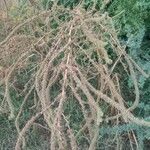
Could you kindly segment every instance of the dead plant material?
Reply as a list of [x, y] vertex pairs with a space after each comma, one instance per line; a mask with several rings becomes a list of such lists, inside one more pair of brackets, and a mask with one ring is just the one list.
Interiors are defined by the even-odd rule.
[[[81, 6], [71, 10], [55, 5], [55, 8], [48, 12], [44, 12], [30, 19], [28, 19], [14, 29], [5, 40], [0, 43], [1, 48], [1, 52], [4, 57], [3, 64], [10, 56], [14, 61], [17, 54], [23, 54], [30, 49], [30, 53], [33, 53], [36, 58], [40, 57], [40, 61], [37, 62], [37, 66], [33, 73], [36, 77], [31, 80], [29, 80], [34, 87], [35, 88], [36, 104], [38, 103], [42, 113], [39, 113], [35, 116], [31, 118], [21, 131], [19, 127], [19, 118], [23, 111], [23, 107], [29, 96], [32, 89], [27, 94], [23, 101], [16, 119], [16, 126], [19, 136], [16, 145], [16, 150], [19, 150], [26, 132], [37, 118], [42, 114], [50, 132], [51, 150], [60, 149], [78, 149], [78, 140], [79, 134], [83, 134], [88, 139], [87, 145], [89, 145], [89, 150], [96, 149], [96, 145], [99, 134], [99, 127], [103, 125], [103, 121], [108, 119], [103, 117], [106, 116], [112, 117], [111, 114], [102, 111], [102, 106], [106, 104], [114, 109], [117, 113], [120, 112], [118, 117], [122, 117], [125, 123], [133, 122], [137, 124], [150, 127], [150, 122], [145, 121], [134, 116], [131, 111], [137, 107], [140, 100], [135, 68], [144, 74], [146, 74], [140, 68], [126, 53], [123, 46], [119, 42], [112, 20], [107, 13], [99, 15], [98, 13], [94, 14], [84, 11]], [[129, 70], [126, 75], [131, 75], [135, 88], [135, 102], [133, 102], [133, 106], [129, 108], [126, 107], [126, 101], [122, 96], [124, 91], [121, 90], [118, 78], [114, 71], [117, 66], [118, 68], [118, 63], [122, 64], [122, 70], [125, 71], [124, 64], [128, 65]], [[27, 38], [26, 36], [20, 36], [16, 34], [19, 29], [45, 15], [49, 22], [50, 23], [45, 24], [45, 31], [40, 33], [43, 35], [36, 37], [36, 42], [34, 40], [35, 37], [31, 38]], [[79, 120], [78, 125], [78, 130], [75, 135], [75, 130], [69, 117], [70, 113], [65, 111], [65, 107], [69, 100], [71, 93], [73, 96], [73, 101], [77, 102], [78, 105], [82, 114], [82, 120]], [[13, 81], [9, 79], [16, 74], [11, 73], [17, 69], [17, 65], [21, 60], [29, 57], [28, 53], [22, 58], [15, 61], [13, 66], [11, 67], [5, 80], [5, 98], [10, 110], [11, 115], [15, 116], [14, 108], [12, 103], [9, 89], [12, 87], [10, 85]], [[44, 41], [46, 45], [45, 55], [41, 57], [41, 54], [30, 48], [33, 45], [45, 37], [48, 39]], [[111, 47], [112, 53], [117, 57], [111, 58], [108, 53], [107, 46]], [[55, 25], [47, 26], [52, 23], [55, 22]], [[56, 87], [56, 92], [53, 91], [53, 87]], [[106, 5], [109, 1], [105, 1]], [[47, 108], [50, 104], [52, 106]], [[114, 123], [118, 124], [118, 122], [112, 122]], [[34, 61], [31, 65], [34, 65]]]

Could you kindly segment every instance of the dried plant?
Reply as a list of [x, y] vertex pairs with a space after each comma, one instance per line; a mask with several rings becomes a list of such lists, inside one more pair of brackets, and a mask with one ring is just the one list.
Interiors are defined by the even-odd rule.
[[[12, 100], [10, 94], [10, 90], [12, 86], [13, 80], [19, 69], [18, 64], [27, 63], [32, 56], [36, 56], [36, 69], [34, 69], [33, 74], [29, 81], [24, 86], [23, 92], [26, 94], [16, 118], [15, 122], [18, 133], [18, 137], [15, 149], [17, 150], [21, 149], [21, 145], [24, 142], [25, 134], [33, 124], [36, 119], [42, 115], [50, 131], [50, 147], [52, 150], [59, 149], [72, 149], [74, 150], [79, 148], [78, 141], [78, 136], [82, 133], [88, 140], [88, 150], [96, 149], [96, 146], [99, 134], [99, 127], [106, 123], [106, 120], [113, 120], [113, 124], [118, 124], [118, 119], [122, 122], [128, 123], [132, 122], [139, 125], [150, 127], [150, 122], [140, 119], [133, 115], [132, 111], [138, 106], [140, 98], [139, 90], [135, 70], [137, 70], [145, 76], [149, 77], [134, 61], [125, 51], [125, 46], [120, 44], [112, 19], [107, 13], [101, 14], [90, 11], [85, 11], [81, 5], [72, 10], [55, 5], [50, 11], [43, 12], [27, 20], [15, 27], [5, 40], [0, 43], [1, 49], [1, 53], [12, 53], [13, 61], [16, 57], [19, 59], [9, 66], [8, 72], [2, 85], [5, 90], [4, 98], [2, 104], [2, 108], [4, 104], [8, 104], [9, 113], [9, 118], [11, 119], [15, 118], [15, 112]], [[121, 68], [126, 74], [131, 76], [134, 84], [135, 92], [135, 100], [132, 106], [128, 107], [125, 100], [121, 94], [125, 91], [121, 91], [119, 78], [114, 70], [118, 67], [118, 63], [121, 67]], [[69, 100], [71, 93], [73, 96], [73, 100], [76, 101], [80, 108], [83, 118], [79, 123], [80, 125], [78, 131], [71, 127], [70, 123], [69, 115], [65, 110], [65, 106]], [[33, 89], [35, 92], [36, 101], [34, 107], [41, 113], [38, 113], [30, 119], [22, 129], [20, 129], [19, 120], [25, 104]], [[32, 23], [35, 24], [40, 20], [44, 23], [43, 29], [39, 29], [41, 35], [37, 37], [33, 36], [36, 31], [33, 27], [32, 32], [30, 36], [24, 35], [18, 35], [17, 32], [23, 28], [30, 27]], [[103, 112], [102, 106], [107, 104], [112, 111]], [[51, 93], [53, 86], [58, 86], [57, 94], [55, 96]], [[108, 56], [108, 47], [114, 55], [115, 57]], [[16, 44], [15, 49], [11, 51], [11, 44]], [[91, 79], [95, 79], [94, 85]], [[10, 55], [4, 59], [8, 59], [11, 55]], [[28, 41], [28, 36], [30, 40]]]

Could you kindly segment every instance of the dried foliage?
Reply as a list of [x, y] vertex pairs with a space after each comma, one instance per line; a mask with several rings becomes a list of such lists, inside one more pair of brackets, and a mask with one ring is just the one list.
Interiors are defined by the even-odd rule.
[[[60, 6], [54, 5], [51, 10], [43, 12], [26, 20], [14, 28], [6, 38], [0, 44], [0, 54], [1, 66], [7, 70], [6, 74], [2, 76], [1, 88], [4, 90], [3, 99], [1, 103], [1, 112], [4, 113], [3, 109], [7, 109], [9, 119], [15, 119], [15, 123], [18, 134], [18, 138], [14, 149], [18, 150], [25, 146], [26, 141], [25, 137], [30, 128], [39, 117], [43, 117], [48, 130], [50, 131], [49, 137], [51, 150], [60, 149], [70, 149], [74, 150], [78, 149], [82, 149], [79, 138], [81, 134], [87, 139], [85, 143], [87, 149], [91, 150], [97, 148], [98, 139], [100, 135], [99, 128], [109, 121], [114, 125], [133, 123], [144, 126], [150, 127], [150, 122], [140, 119], [133, 115], [132, 111], [138, 106], [140, 97], [139, 89], [136, 74], [136, 70], [146, 77], [149, 77], [125, 51], [125, 46], [120, 44], [112, 19], [107, 13], [99, 14], [92, 11], [85, 11], [80, 4], [72, 10]], [[135, 98], [132, 106], [128, 108], [126, 101], [123, 97], [124, 92], [120, 86], [120, 80], [122, 79], [116, 71], [118, 66], [126, 76], [130, 76], [134, 84], [134, 88]], [[15, 110], [14, 104], [11, 95], [11, 89], [15, 88], [14, 82], [15, 78], [19, 75], [22, 81], [27, 74], [21, 74], [19, 70], [24, 70], [31, 73], [20, 92], [24, 99], [18, 111]], [[32, 116], [23, 127], [20, 127], [20, 118], [24, 110], [24, 106], [32, 95], [32, 101], [35, 115]], [[76, 127], [72, 125], [70, 112], [65, 109], [70, 101], [75, 101], [77, 104], [82, 117], [79, 121]], [[138, 141], [132, 131], [129, 135], [130, 140]], [[27, 30], [27, 34], [22, 33], [22, 30]], [[109, 53], [113, 54], [110, 57]], [[137, 141], [136, 146], [138, 147]]]

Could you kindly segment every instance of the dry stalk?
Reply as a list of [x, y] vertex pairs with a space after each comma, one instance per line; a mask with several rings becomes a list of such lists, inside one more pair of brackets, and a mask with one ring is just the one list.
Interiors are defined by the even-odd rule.
[[18, 60], [11, 68], [5, 80], [5, 86], [6, 84], [5, 93], [4, 99], [5, 97], [8, 104], [10, 111], [9, 119], [13, 119], [15, 117], [14, 112], [14, 107], [11, 101], [10, 93], [9, 88], [9, 81], [12, 74], [18, 64], [28, 53], [29, 52], [22, 54], [22, 55]]
[[23, 128], [19, 134], [19, 136], [16, 143], [15, 148], [15, 150], [21, 150], [21, 146], [23, 138], [24, 138], [26, 133], [30, 128], [33, 124], [36, 119], [40, 117], [43, 113], [53, 105], [54, 102], [55, 104], [55, 100], [51, 105], [47, 106], [45, 109], [38, 113], [34, 116], [33, 115], [29, 121], [28, 119], [28, 121]]
[[39, 17], [43, 16], [47, 15], [46, 16], [51, 14], [51, 11], [45, 11], [37, 15], [33, 16], [33, 17], [26, 20], [22, 23], [15, 27], [9, 34], [6, 38], [6, 39], [1, 42], [0, 41], [0, 46], [1, 46], [7, 42], [17, 31], [18, 30], [23, 26], [27, 24], [28, 23], [32, 22], [33, 21]]
[[[70, 148], [74, 150], [78, 149], [78, 138], [81, 132], [86, 136], [85, 138], [89, 139], [89, 150], [96, 149], [96, 145], [98, 140], [100, 125], [103, 126], [103, 121], [117, 118], [117, 125], [119, 122], [118, 117], [122, 116], [125, 123], [132, 122], [141, 125], [150, 127], [150, 122], [140, 119], [135, 117], [131, 111], [137, 107], [140, 99], [137, 78], [135, 69], [139, 70], [144, 76], [149, 77], [125, 52], [125, 47], [120, 44], [111, 19], [107, 13], [101, 15], [97, 14], [94, 15], [90, 12], [85, 12], [79, 4], [76, 9], [72, 10], [57, 6], [57, 2], [55, 2], [55, 6], [49, 11], [45, 11], [28, 19], [14, 28], [14, 30], [7, 36], [5, 40], [0, 43], [0, 46], [9, 44], [9, 40], [16, 32], [27, 24], [34, 22], [38, 17], [46, 16], [49, 21], [54, 19], [56, 22], [60, 23], [58, 28], [54, 29], [49, 28], [49, 23], [44, 24], [48, 30], [40, 37], [37, 38], [37, 42], [33, 45], [38, 47], [43, 39], [47, 50], [42, 57], [39, 51], [34, 56], [41, 56], [40, 60], [37, 65], [31, 80], [29, 80], [24, 89], [25, 97], [21, 105], [15, 121], [16, 128], [19, 135], [15, 149], [17, 150], [21, 149], [21, 146], [26, 133], [33, 124], [35, 120], [43, 114], [43, 117], [51, 133], [50, 136], [50, 150], [60, 149], [65, 150]], [[129, 70], [129, 74], [132, 78], [135, 89], [135, 100], [131, 108], [126, 108], [125, 101], [122, 96], [123, 91], [121, 91], [119, 78], [115, 76], [114, 71], [119, 62], [122, 64], [124, 70], [127, 69], [123, 66], [128, 66]], [[80, 128], [76, 135], [74, 135], [74, 128], [70, 128], [70, 120], [66, 118], [64, 113], [65, 105], [69, 98], [68, 89], [69, 88], [71, 93], [74, 97], [74, 99], [78, 104], [83, 115], [83, 123], [79, 122]], [[41, 112], [32, 117], [20, 132], [19, 120], [26, 102], [34, 88], [37, 95], [37, 99], [39, 100]], [[5, 98], [8, 104], [10, 112], [10, 118], [14, 117], [14, 107], [11, 100], [10, 93], [10, 85], [14, 70], [20, 71], [17, 66], [20, 61], [26, 57], [29, 58], [28, 53], [24, 53], [16, 62], [15, 64], [11, 66], [8, 74], [4, 80], [6, 86], [4, 98]], [[104, 120], [103, 115], [104, 115], [101, 107], [104, 103], [111, 107], [116, 111], [114, 112], [121, 113]], [[117, 57], [115, 60], [110, 59], [105, 46], [109, 43]], [[52, 87], [59, 83], [60, 88], [56, 96], [51, 95]], [[66, 13], [70, 15], [69, 21], [62, 21], [60, 18], [60, 14], [66, 14]], [[64, 120], [67, 124], [68, 132], [66, 133], [64, 125], [63, 126]], [[93, 79], [98, 82], [98, 85], [93, 85], [91, 81]], [[110, 1], [103, 1], [105, 6]], [[97, 60], [92, 56], [96, 53]], [[106, 115], [114, 115], [107, 112]], [[67, 142], [69, 137], [70, 143]], [[109, 36], [105, 36], [106, 32]], [[44, 40], [45, 36], [48, 40]], [[81, 58], [81, 62], [79, 62], [80, 56]], [[30, 87], [30, 91], [26, 89]], [[85, 95], [86, 100], [83, 99]], [[52, 107], [51, 107], [54, 103], [56, 104]], [[29, 86], [31, 83], [33, 86]], [[95, 30], [98, 28], [99, 31]]]

